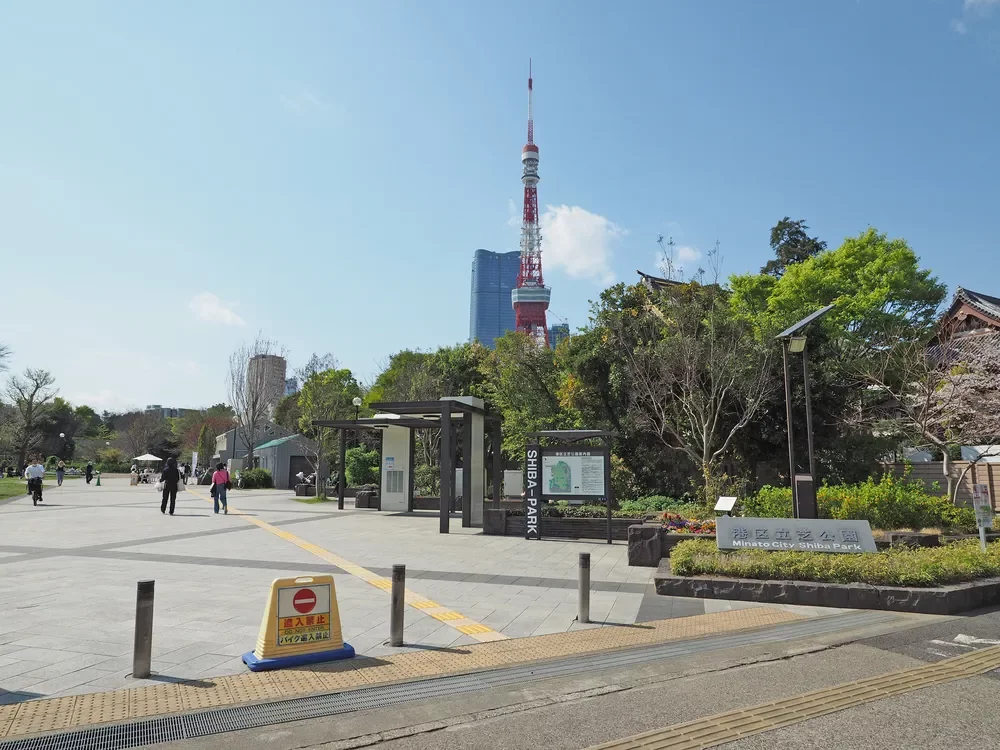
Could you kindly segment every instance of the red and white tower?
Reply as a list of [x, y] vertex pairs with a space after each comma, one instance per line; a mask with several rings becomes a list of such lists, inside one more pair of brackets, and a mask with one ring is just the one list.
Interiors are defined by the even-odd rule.
[[539, 150], [533, 140], [532, 97], [533, 87], [529, 60], [528, 99], [528, 126], [527, 143], [522, 150], [522, 180], [524, 187], [524, 200], [520, 252], [520, 268], [515, 287], [512, 291], [512, 305], [515, 312], [515, 329], [530, 334], [540, 345], [548, 346], [548, 328], [546, 322], [546, 311], [549, 305], [551, 290], [544, 285], [541, 256], [541, 236], [538, 221], [538, 204], [537, 195]]

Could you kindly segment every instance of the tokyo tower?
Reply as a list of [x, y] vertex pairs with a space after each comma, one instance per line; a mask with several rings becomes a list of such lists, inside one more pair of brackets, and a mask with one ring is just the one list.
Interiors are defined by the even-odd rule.
[[533, 85], [529, 60], [527, 144], [522, 148], [522, 182], [524, 186], [524, 199], [520, 249], [520, 267], [515, 287], [512, 291], [512, 305], [515, 312], [515, 329], [528, 334], [540, 345], [548, 346], [548, 328], [546, 322], [546, 311], [549, 306], [551, 290], [544, 285], [541, 255], [541, 236], [538, 221], [538, 202], [537, 195], [539, 150], [533, 139], [532, 99]]

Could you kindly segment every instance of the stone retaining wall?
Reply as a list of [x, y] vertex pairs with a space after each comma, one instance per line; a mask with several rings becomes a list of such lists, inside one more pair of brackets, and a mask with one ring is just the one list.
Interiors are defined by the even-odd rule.
[[801, 581], [757, 580], [714, 577], [684, 577], [671, 574], [668, 560], [662, 560], [654, 577], [656, 593], [663, 595], [827, 607], [882, 610], [941, 615], [952, 615], [1000, 603], [1000, 578], [983, 579], [972, 582], [932, 588], [877, 586], [865, 584], [843, 584]]
[[[540, 538], [594, 539], [607, 540], [607, 519], [588, 519], [541, 517], [540, 522]], [[483, 534], [488, 535], [499, 535], [524, 537], [526, 529], [526, 521], [524, 516], [510, 516], [506, 509], [485, 508]], [[636, 519], [612, 519], [612, 539], [618, 541], [627, 541], [629, 527], [636, 523]]]

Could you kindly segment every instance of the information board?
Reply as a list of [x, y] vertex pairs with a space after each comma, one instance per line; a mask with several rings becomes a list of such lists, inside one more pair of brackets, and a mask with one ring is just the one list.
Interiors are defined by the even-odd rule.
[[745, 518], [723, 516], [716, 518], [717, 536], [717, 546], [721, 550], [760, 549], [774, 551], [787, 551], [791, 550], [842, 553], [876, 552], [877, 548], [868, 521], [773, 518]]
[[606, 495], [605, 478], [605, 455], [603, 451], [581, 448], [582, 449], [547, 450], [543, 456], [542, 465], [542, 494], [548, 497], [589, 497], [602, 498]]
[[977, 527], [981, 529], [992, 528], [994, 521], [994, 514], [993, 507], [988, 484], [973, 484], [973, 506], [975, 511], [977, 522]]

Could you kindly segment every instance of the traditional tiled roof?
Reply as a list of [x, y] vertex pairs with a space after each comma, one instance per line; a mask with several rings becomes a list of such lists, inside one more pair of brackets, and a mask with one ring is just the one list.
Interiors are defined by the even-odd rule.
[[641, 278], [644, 285], [652, 291], [654, 291], [672, 286], [682, 286], [685, 282], [676, 281], [650, 275], [637, 270], [637, 272]]
[[955, 293], [955, 302], [962, 301], [982, 313], [1000, 322], [1000, 298], [999, 298], [958, 287]]

